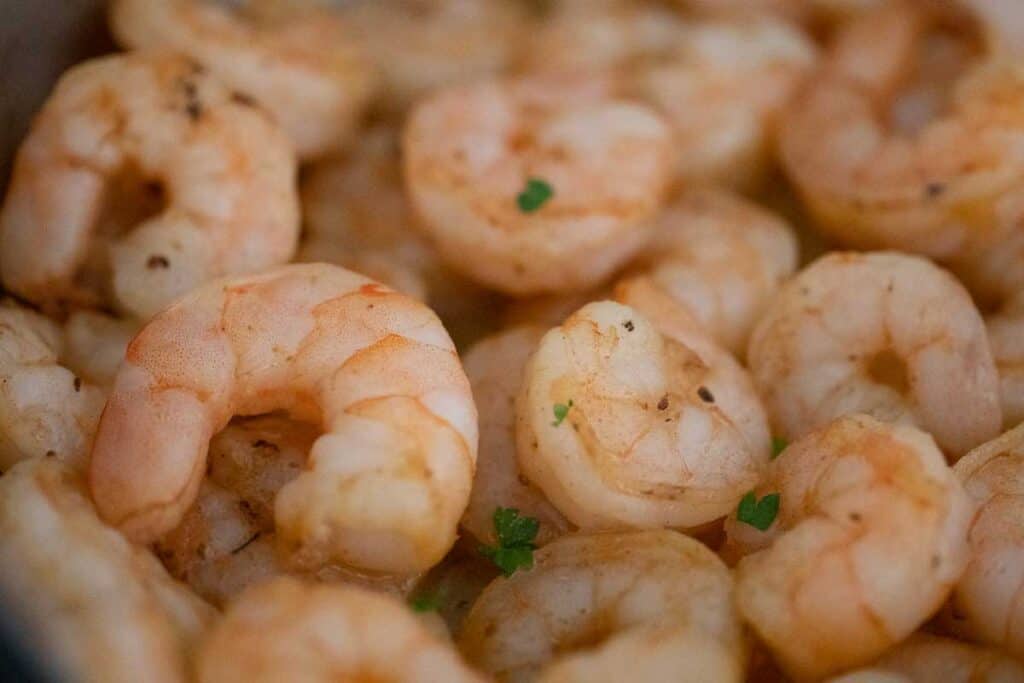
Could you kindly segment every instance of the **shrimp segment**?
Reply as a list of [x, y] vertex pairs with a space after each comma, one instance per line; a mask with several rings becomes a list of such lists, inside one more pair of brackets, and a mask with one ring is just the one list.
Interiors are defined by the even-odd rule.
[[955, 465], [955, 472], [978, 507], [970, 527], [969, 538], [971, 553], [970, 562], [954, 593], [950, 609], [955, 630], [971, 638], [1005, 648], [1012, 656], [1024, 657], [1024, 522], [1024, 424], [972, 451]]
[[110, 7], [110, 30], [122, 45], [135, 49], [165, 48], [184, 54], [212, 70], [223, 82], [252, 99], [272, 114], [287, 133], [301, 158], [307, 159], [339, 148], [355, 129], [375, 87], [374, 69], [340, 22], [323, 12], [293, 12], [275, 16], [271, 22], [249, 21], [223, 4], [209, 0], [114, 0]]
[[993, 357], [999, 374], [1004, 428], [1008, 429], [1024, 421], [1024, 289], [1006, 301], [997, 313], [986, 318], [986, 327]]
[[0, 477], [0, 588], [4, 593], [6, 608], [25, 620], [19, 624], [36, 642], [39, 652], [48, 652], [48, 663], [57, 663], [63, 670], [61, 680], [185, 683], [192, 650], [214, 615], [214, 610], [168, 576], [150, 552], [133, 546], [99, 521], [77, 476], [65, 465], [52, 460], [32, 460], [18, 465]]
[[738, 356], [743, 354], [753, 326], [782, 283], [797, 269], [798, 246], [793, 231], [784, 221], [753, 203], [726, 191], [703, 188], [686, 192], [671, 203], [658, 217], [656, 231], [638, 266], [651, 281], [680, 303], [719, 343]]
[[568, 531], [569, 524], [536, 487], [531, 485], [521, 474], [516, 454], [515, 435], [515, 398], [521, 387], [527, 362], [544, 335], [546, 329], [536, 326], [522, 326], [508, 329], [485, 338], [477, 343], [465, 354], [464, 365], [471, 384], [479, 413], [480, 427], [480, 446], [476, 473], [469, 504], [463, 517], [462, 526], [481, 543], [495, 545], [497, 541], [493, 518], [496, 507], [513, 508], [539, 522], [537, 542], [543, 544]]
[[734, 410], [734, 401], [718, 402], [719, 394], [732, 396], [736, 391], [689, 345], [661, 332], [638, 310], [608, 300], [586, 305], [561, 325], [546, 334], [527, 366], [517, 403], [517, 445], [521, 470], [573, 524], [585, 529], [657, 528], [666, 526], [693, 529], [725, 516], [758, 479], [768, 458], [766, 429], [761, 443], [754, 442], [746, 415]]
[[455, 650], [429, 632], [407, 607], [388, 597], [357, 588], [308, 584], [289, 578], [278, 578], [247, 590], [230, 607], [204, 643], [199, 655], [198, 672], [199, 683], [264, 682], [372, 681], [382, 683], [482, 683], [482, 679], [461, 662]]
[[0, 472], [21, 460], [50, 456], [78, 467], [83, 466], [103, 407], [104, 395], [99, 388], [83, 380], [58, 361], [62, 343], [62, 331], [53, 321], [35, 312], [6, 301], [0, 303]]
[[[254, 271], [289, 260], [298, 236], [298, 203], [294, 185], [297, 164], [287, 138], [262, 113], [236, 100], [226, 88], [183, 57], [153, 53], [139, 53], [95, 59], [73, 68], [61, 78], [17, 154], [12, 180], [0, 217], [0, 266], [5, 287], [57, 314], [69, 307], [94, 307], [110, 301], [131, 315], [147, 318], [181, 294], [216, 276]], [[167, 206], [159, 209], [161, 186]]]
[[151, 541], [175, 527], [194, 500], [203, 477], [209, 440], [234, 415], [253, 415], [282, 409], [298, 419], [321, 425], [324, 433], [313, 443], [306, 470], [282, 488], [274, 503], [278, 540], [294, 565], [313, 568], [332, 562], [367, 570], [399, 573], [420, 571], [438, 562], [454, 541], [456, 526], [468, 499], [477, 447], [476, 412], [467, 381], [447, 333], [431, 310], [362, 276], [325, 264], [291, 265], [264, 274], [204, 286], [153, 319], [131, 343], [99, 426], [91, 461], [91, 489], [102, 517], [137, 541]]
[[882, 420], [914, 424], [931, 433], [946, 453], [954, 458], [998, 433], [1001, 423], [998, 374], [990, 352], [984, 324], [969, 295], [955, 279], [923, 258], [889, 252], [851, 253], [829, 253], [808, 266], [782, 289], [758, 324], [751, 338], [747, 359], [775, 429], [787, 440], [793, 440], [841, 415], [863, 412]]
[[[441, 90], [415, 107], [404, 132], [405, 175], [408, 191], [427, 232], [450, 265], [483, 284], [516, 295], [593, 286], [637, 252], [652, 232], [648, 221], [658, 209], [667, 184], [671, 138], [669, 128], [655, 112], [639, 104], [609, 98], [601, 80], [536, 78], [516, 81], [493, 81]], [[522, 204], [531, 192], [544, 192], [537, 204]]]
[[732, 576], [719, 558], [696, 540], [667, 530], [641, 532], [565, 536], [537, 550], [533, 569], [491, 582], [472, 608], [459, 639], [459, 646], [469, 661], [503, 682], [540, 680], [545, 683], [594, 682], [632, 680], [713, 681], [725, 683], [742, 680], [746, 659], [746, 647], [734, 602]]
[[967, 532], [972, 510], [971, 502], [931, 438], [913, 427], [885, 424], [863, 414], [842, 418], [790, 445], [769, 467], [767, 475], [753, 491], [758, 500], [773, 492], [779, 494], [780, 506], [773, 524], [764, 532], [731, 516], [726, 522], [727, 550], [750, 554], [739, 561], [736, 571], [738, 605], [741, 613], [767, 644], [786, 673], [798, 680], [818, 679], [852, 666], [865, 665], [914, 631], [943, 603], [968, 561]]
[[938, 680], [947, 683], [974, 683], [981, 681], [988, 683], [1024, 683], [1024, 666], [997, 650], [977, 646], [951, 639], [930, 635], [922, 632], [913, 635], [882, 656], [873, 666], [905, 676], [910, 683], [931, 683]]

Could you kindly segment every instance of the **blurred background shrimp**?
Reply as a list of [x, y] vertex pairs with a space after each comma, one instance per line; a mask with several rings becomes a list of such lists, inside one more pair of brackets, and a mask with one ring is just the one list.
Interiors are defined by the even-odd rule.
[[[668, 333], [638, 310], [609, 300], [586, 305], [544, 336], [527, 365], [517, 402], [516, 442], [520, 470], [570, 522], [585, 530], [674, 527], [694, 530], [725, 516], [759, 479], [768, 460], [768, 432], [751, 386], [734, 385], [734, 376], [720, 373], [714, 359], [703, 360], [699, 351]], [[751, 404], [735, 396], [752, 398], [755, 415], [744, 411]]]
[[184, 54], [210, 70], [229, 87], [239, 92], [239, 101], [252, 101], [268, 111], [286, 132], [301, 159], [321, 156], [343, 146], [356, 130], [364, 109], [369, 103], [376, 84], [376, 74], [371, 63], [356, 45], [355, 38], [338, 19], [312, 8], [298, 8], [293, 12], [279, 12], [261, 22], [259, 12], [246, 13], [244, 1], [239, 9], [213, 0], [112, 0], [109, 10], [110, 28], [118, 42], [130, 49], [166, 48]]
[[672, 131], [658, 114], [646, 106], [609, 97], [602, 78], [585, 76], [567, 78], [537, 77], [512, 81], [494, 80], [440, 89], [416, 105], [402, 133], [406, 188], [423, 227], [443, 258], [454, 268], [484, 285], [517, 296], [562, 290], [583, 289], [598, 283], [640, 250], [654, 228], [650, 222], [661, 205], [668, 182]]
[[312, 570], [332, 563], [367, 571], [400, 574], [420, 572], [439, 562], [454, 542], [457, 524], [468, 499], [477, 449], [477, 417], [468, 383], [451, 341], [435, 314], [422, 304], [355, 273], [327, 264], [288, 265], [256, 276], [216, 282], [200, 288], [150, 321], [130, 344], [99, 425], [90, 460], [90, 490], [102, 517], [136, 541], [151, 542], [180, 524], [204, 480], [210, 439], [235, 415], [257, 415], [280, 410], [298, 420], [313, 423], [320, 431], [301, 473], [279, 490], [273, 504], [278, 547], [291, 566]]
[[975, 449], [955, 465], [954, 471], [977, 506], [969, 531], [970, 558], [966, 571], [957, 586], [948, 611], [949, 623], [955, 632], [971, 639], [1001, 647], [1016, 658], [1024, 657], [1024, 523], [1024, 426], [1019, 426]]
[[752, 373], [777, 435], [791, 441], [843, 414], [866, 413], [881, 420], [914, 424], [929, 432], [952, 460], [997, 434], [1002, 423], [998, 372], [990, 349], [984, 322], [966, 290], [951, 275], [923, 258], [892, 252], [833, 252], [813, 262], [784, 286], [755, 327], [747, 355]]
[[1024, 421], [1024, 289], [1009, 298], [998, 311], [986, 317], [986, 329], [994, 361], [999, 374], [1004, 428], [1008, 429]]
[[148, 317], [195, 286], [217, 276], [254, 271], [290, 260], [296, 246], [299, 224], [295, 155], [283, 133], [262, 113], [240, 100], [193, 61], [166, 53], [137, 53], [94, 59], [73, 68], [61, 78], [20, 149], [0, 217], [0, 272], [5, 287], [56, 315], [77, 308], [113, 306], [128, 317]]
[[742, 556], [736, 568], [737, 602], [741, 614], [772, 652], [783, 671], [796, 680], [815, 680], [857, 666], [866, 665], [921, 626], [942, 604], [962, 574], [969, 559], [967, 533], [974, 506], [930, 436], [912, 427], [882, 423], [863, 414], [841, 418], [789, 445], [772, 463], [750, 495], [751, 500], [726, 520], [726, 556]]
[[467, 667], [451, 645], [437, 638], [402, 604], [391, 598], [358, 588], [304, 583], [292, 578], [282, 577], [247, 590], [232, 604], [204, 642], [199, 655], [197, 680], [202, 683], [305, 681], [371, 681], [383, 683], [482, 683], [485, 679]]
[[490, 583], [473, 607], [458, 638], [459, 647], [469, 661], [502, 682], [543, 682], [650, 680], [741, 682], [746, 668], [747, 647], [735, 607], [733, 581], [729, 571], [717, 556], [699, 542], [672, 531], [656, 531], [565, 536], [537, 550], [533, 567]]
[[28, 640], [63, 677], [59, 680], [184, 683], [190, 679], [193, 651], [216, 614], [212, 608], [167, 575], [161, 564], [146, 550], [134, 546], [98, 519], [79, 477], [66, 466], [52, 459], [39, 459], [21, 463], [0, 477], [0, 576], [6, 612], [19, 615]]
[[867, 670], [857, 671], [829, 680], [828, 683], [913, 683], [930, 683], [934, 681], [942, 681], [946, 683], [1021, 683], [1024, 679], [1024, 665], [996, 649], [973, 645], [960, 641], [920, 632], [913, 635], [886, 653]]

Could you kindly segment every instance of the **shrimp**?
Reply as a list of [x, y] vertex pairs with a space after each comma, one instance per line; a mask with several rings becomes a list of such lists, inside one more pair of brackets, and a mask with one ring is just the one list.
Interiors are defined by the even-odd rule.
[[109, 387], [124, 356], [128, 343], [138, 330], [139, 322], [133, 319], [119, 319], [96, 311], [82, 310], [72, 312], [65, 322], [63, 330], [64, 342], [61, 353], [61, 361], [78, 376], [87, 381], [102, 387]]
[[694, 539], [668, 530], [564, 536], [536, 551], [533, 568], [490, 583], [472, 608], [457, 642], [469, 661], [501, 681], [541, 681], [548, 683], [579, 681], [742, 681], [746, 660], [746, 646], [734, 601], [734, 586], [729, 570], [714, 553]]
[[684, 184], [700, 181], [748, 187], [758, 184], [770, 166], [769, 133], [773, 120], [793, 90], [816, 62], [816, 48], [797, 27], [768, 16], [702, 18], [686, 17], [667, 8], [649, 4], [606, 3], [595, 6], [583, 4], [556, 11], [538, 35], [529, 52], [528, 66], [542, 70], [612, 69], [626, 94], [643, 100], [664, 114], [675, 132], [673, 160], [676, 180]]
[[528, 359], [538, 346], [547, 329], [537, 326], [522, 326], [501, 331], [478, 342], [465, 354], [464, 363], [479, 413], [480, 445], [477, 468], [468, 506], [463, 516], [462, 526], [480, 542], [489, 545], [497, 545], [497, 539], [493, 519], [496, 507], [512, 508], [540, 522], [536, 542], [542, 545], [568, 531], [568, 523], [539, 490], [526, 481], [520, 472], [516, 454], [515, 435], [515, 398], [519, 391]]
[[218, 606], [224, 606], [249, 585], [285, 573], [318, 580], [357, 583], [397, 594], [405, 594], [413, 589], [416, 577], [371, 576], [359, 574], [341, 567], [328, 566], [312, 571], [296, 571], [277, 554], [274, 518], [274, 499], [281, 488], [300, 474], [318, 432], [312, 425], [296, 422], [276, 414], [233, 421], [210, 441], [206, 478], [201, 485], [197, 499], [176, 528], [157, 540], [154, 550], [173, 576], [187, 583], [203, 598]]
[[526, 15], [516, 3], [503, 0], [390, 0], [383, 2], [362, 0], [341, 6], [341, 15], [381, 73], [384, 84], [383, 106], [387, 110], [400, 112], [430, 91], [446, 86], [473, 81], [502, 73], [516, 58], [528, 25]]
[[[112, 303], [130, 316], [148, 317], [185, 292], [213, 277], [256, 270], [289, 260], [298, 235], [298, 203], [294, 186], [296, 163], [288, 140], [264, 115], [235, 98], [227, 89], [185, 58], [159, 53], [136, 53], [91, 60], [69, 70], [58, 83], [18, 152], [8, 193], [0, 215], [0, 269], [5, 287], [53, 312]], [[166, 207], [160, 208], [161, 191], [167, 196]]]
[[354, 44], [355, 39], [338, 20], [322, 12], [297, 12], [264, 21], [249, 20], [220, 3], [209, 0], [114, 0], [110, 6], [109, 16], [111, 31], [120, 44], [133, 49], [160, 47], [183, 53], [211, 70], [222, 81], [271, 113], [287, 134], [301, 159], [316, 157], [340, 148], [354, 132], [376, 88], [375, 70], [369, 60]]
[[346, 681], [482, 683], [483, 679], [469, 669], [450, 645], [436, 638], [406, 607], [389, 597], [358, 588], [305, 583], [292, 578], [283, 577], [249, 588], [234, 602], [203, 644], [198, 657], [198, 682], [203, 683], [302, 681]]
[[442, 90], [415, 106], [404, 130], [405, 177], [409, 195], [423, 222], [422, 226], [449, 264], [475, 280], [503, 292], [519, 296], [595, 285], [639, 251], [652, 232], [650, 220], [660, 206], [668, 180], [671, 133], [661, 118], [647, 107], [603, 96], [602, 78], [537, 78], [514, 81], [490, 81]]
[[1004, 648], [1013, 656], [1024, 657], [1024, 511], [1024, 425], [1020, 425], [997, 438], [975, 449], [957, 463], [954, 470], [978, 508], [972, 520], [969, 534], [970, 562], [953, 595], [949, 610], [954, 630], [968, 637]]
[[655, 236], [636, 267], [658, 286], [684, 306], [712, 337], [734, 354], [743, 355], [752, 328], [783, 282], [797, 269], [798, 247], [794, 232], [784, 221], [753, 203], [727, 192], [708, 188], [689, 191], [672, 202], [659, 216]]
[[768, 646], [785, 672], [797, 680], [818, 679], [851, 667], [867, 664], [914, 631], [943, 603], [968, 562], [967, 531], [973, 509], [970, 500], [930, 436], [910, 426], [886, 424], [864, 414], [841, 418], [793, 443], [769, 466], [767, 474], [752, 492], [756, 504], [774, 493], [779, 504], [777, 515], [762, 532], [750, 520], [726, 519], [727, 553], [746, 554], [736, 566], [737, 600], [741, 614]]
[[4, 592], [6, 609], [15, 612], [40, 652], [48, 652], [48, 662], [56, 662], [64, 675], [58, 680], [186, 682], [191, 653], [214, 614], [213, 609], [169, 577], [150, 552], [133, 546], [117, 533], [100, 523], [77, 476], [67, 465], [48, 459], [22, 462], [0, 477], [0, 587]]
[[59, 362], [63, 334], [56, 323], [40, 314], [5, 300], [0, 305], [0, 472], [22, 460], [51, 456], [77, 467], [83, 465], [106, 398], [102, 390], [78, 376]]
[[[924, 633], [917, 633], [890, 650], [872, 665], [872, 669], [881, 674], [895, 675], [907, 683], [931, 683], [938, 680], [947, 683], [973, 683], [979, 681], [990, 683], [1024, 683], [1024, 666], [998, 651]], [[864, 679], [864, 683], [885, 683], [887, 679], [877, 677]], [[856, 680], [848, 676], [844, 678], [835, 679], [831, 683], [851, 683]]]
[[150, 542], [177, 526], [196, 497], [205, 470], [209, 439], [235, 415], [256, 415], [280, 409], [325, 431], [313, 444], [304, 471], [281, 488], [273, 502], [278, 546], [293, 567], [313, 569], [331, 562], [367, 571], [401, 574], [424, 570], [439, 561], [454, 542], [457, 524], [467, 502], [476, 459], [477, 417], [467, 380], [449, 338], [434, 314], [425, 306], [355, 273], [325, 264], [289, 265], [260, 275], [217, 282], [198, 289], [151, 320], [131, 342], [98, 427], [90, 463], [91, 491], [102, 518], [139, 542]]
[[1000, 378], [1001, 400], [1004, 427], [1008, 429], [1024, 421], [1024, 289], [1014, 296], [996, 313], [986, 318], [987, 333], [993, 357]]
[[[674, 336], [661, 321], [649, 320], [641, 311], [609, 300], [586, 305], [544, 336], [527, 366], [517, 402], [517, 443], [519, 468], [572, 524], [587, 530], [670, 527], [695, 530], [725, 516], [758, 480], [768, 459], [768, 439], [762, 413], [760, 429], [743, 410], [748, 404], [736, 398], [745, 388], [728, 384], [730, 378], [705, 362], [699, 352]], [[752, 436], [761, 431], [763, 444]]]
[[1022, 212], [1024, 168], [1019, 150], [1024, 143], [1024, 70], [989, 51], [988, 58], [964, 28], [964, 19], [934, 10], [943, 3], [883, 3], [846, 27], [838, 37], [826, 64], [780, 120], [780, 162], [820, 228], [843, 245], [860, 249], [898, 249], [950, 261], [969, 251], [1000, 242]]
[[889, 252], [857, 253], [830, 253], [811, 264], [783, 287], [753, 331], [747, 356], [750, 369], [778, 435], [791, 441], [841, 415], [862, 412], [886, 421], [912, 423], [931, 433], [948, 456], [955, 458], [997, 434], [1001, 424], [998, 377], [982, 319], [966, 291], [953, 277], [921, 257]]

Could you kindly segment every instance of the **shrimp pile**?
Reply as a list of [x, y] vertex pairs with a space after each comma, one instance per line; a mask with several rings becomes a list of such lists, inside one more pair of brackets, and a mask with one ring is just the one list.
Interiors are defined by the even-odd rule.
[[13, 159], [0, 211], [0, 627], [0, 651], [26, 652], [71, 680], [577, 683], [948, 683], [1024, 681], [1024, 1], [1010, 0], [110, 0], [105, 18], [121, 53], [90, 59], [60, 76], [34, 121], [10, 121], [27, 135]]

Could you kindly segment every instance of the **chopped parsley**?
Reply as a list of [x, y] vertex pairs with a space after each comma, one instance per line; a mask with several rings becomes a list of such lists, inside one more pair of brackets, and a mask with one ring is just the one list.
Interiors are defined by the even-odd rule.
[[534, 541], [539, 530], [539, 523], [537, 519], [520, 515], [518, 509], [497, 507], [494, 513], [493, 521], [498, 541], [498, 546], [481, 546], [478, 551], [493, 562], [507, 578], [520, 569], [530, 569], [533, 565], [533, 553], [536, 548]]
[[556, 403], [553, 407], [554, 421], [552, 422], [552, 426], [557, 427], [564, 421], [573, 405], [572, 398], [566, 404]]
[[529, 178], [522, 192], [517, 195], [517, 204], [520, 210], [524, 213], [531, 213], [541, 208], [554, 194], [553, 189], [548, 183], [543, 180], [535, 178]]
[[426, 591], [410, 599], [409, 604], [413, 611], [419, 613], [423, 613], [435, 611], [439, 609], [441, 601], [441, 596], [438, 591]]
[[771, 526], [778, 514], [780, 503], [780, 493], [770, 493], [758, 500], [755, 493], [751, 490], [740, 501], [737, 512], [737, 517], [739, 521], [754, 527], [760, 531], [765, 531]]
[[788, 445], [788, 442], [784, 439], [777, 437], [773, 437], [771, 444], [771, 459], [773, 460], [779, 456], [785, 449]]

